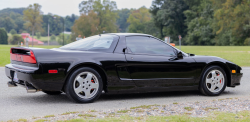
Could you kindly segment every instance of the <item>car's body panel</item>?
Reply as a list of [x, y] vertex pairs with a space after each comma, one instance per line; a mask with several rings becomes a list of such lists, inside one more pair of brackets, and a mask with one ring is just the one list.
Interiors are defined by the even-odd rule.
[[[149, 36], [151, 35], [133, 34], [114, 34], [118, 36], [116, 43], [111, 52], [88, 51], [57, 49], [26, 48], [20, 47], [14, 47], [20, 49], [28, 49], [33, 51], [36, 58], [37, 64], [30, 64], [14, 61], [10, 64], [6, 65], [5, 71], [7, 76], [12, 80], [13, 78], [13, 73], [16, 72], [19, 80], [25, 81], [33, 85], [37, 89], [49, 91], [62, 91], [67, 79], [74, 70], [83, 66], [91, 67], [98, 70], [104, 81], [104, 90], [108, 93], [121, 93], [144, 92], [169, 91], [192, 90], [198, 89], [200, 79], [206, 67], [210, 65], [218, 65], [224, 68], [228, 76], [229, 80], [228, 86], [233, 87], [239, 84], [242, 75], [240, 72], [241, 68], [238, 66], [224, 59], [210, 56], [184, 56], [183, 59], [176, 59], [173, 57], [150, 55], [135, 55], [127, 52], [125, 37], [137, 35], [145, 36]], [[58, 73], [54, 74], [48, 73], [48, 70], [54, 70], [52, 69], [58, 70]], [[233, 74], [232, 75], [231, 70], [237, 70], [237, 73]]]

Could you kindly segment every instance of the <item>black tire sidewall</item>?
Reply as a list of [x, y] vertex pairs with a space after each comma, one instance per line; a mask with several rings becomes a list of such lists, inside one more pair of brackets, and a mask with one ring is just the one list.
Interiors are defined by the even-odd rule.
[[[69, 77], [67, 81], [67, 83], [65, 89], [66, 95], [72, 100], [78, 103], [90, 103], [94, 101], [99, 98], [102, 92], [103, 86], [102, 78], [101, 77], [97, 71], [91, 68], [87, 67], [84, 67], [80, 68], [74, 71]], [[86, 99], [80, 98], [75, 92], [73, 86], [75, 78], [81, 73], [83, 72], [90, 72], [94, 74], [97, 78], [99, 83], [99, 88], [96, 94], [92, 98]]]
[[[227, 76], [224, 70], [225, 69], [220, 68], [222, 67], [216, 66], [211, 66], [207, 68], [203, 74], [200, 86], [200, 88], [205, 95], [213, 96], [217, 96], [221, 94], [225, 89], [227, 85], [228, 79], [227, 81]], [[208, 90], [207, 86], [206, 85], [206, 77], [210, 71], [211, 71], [213, 70], [218, 70], [223, 73], [225, 81], [224, 84], [223, 88], [218, 92], [214, 93]]]

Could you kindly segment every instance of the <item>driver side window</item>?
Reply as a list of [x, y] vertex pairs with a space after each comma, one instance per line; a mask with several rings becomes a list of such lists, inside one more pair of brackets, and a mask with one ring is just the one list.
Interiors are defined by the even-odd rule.
[[144, 36], [129, 36], [131, 37], [126, 37], [126, 41], [127, 47], [131, 50], [133, 54], [144, 54], [157, 55], [174, 56], [176, 55], [173, 48], [166, 44], [165, 43], [153, 38]]

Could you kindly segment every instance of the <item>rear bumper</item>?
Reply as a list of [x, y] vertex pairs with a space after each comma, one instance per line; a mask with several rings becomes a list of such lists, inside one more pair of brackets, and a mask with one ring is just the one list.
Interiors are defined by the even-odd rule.
[[[38, 72], [38, 68], [29, 67], [17, 65], [16, 65], [9, 64], [5, 66], [5, 72], [7, 77], [11, 79], [11, 81], [12, 81], [17, 84], [21, 85], [25, 85], [25, 82], [27, 82], [33, 86], [37, 89], [39, 89], [39, 86], [34, 86], [32, 82], [33, 81], [34, 81], [33, 77], [32, 76], [33, 73], [34, 75], [37, 70]], [[19, 82], [15, 82], [13, 81], [14, 73], [16, 73], [19, 80]]]
[[234, 87], [240, 85], [240, 82], [243, 75], [243, 73], [234, 73], [236, 74], [232, 74], [230, 87]]
[[[64, 83], [64, 74], [63, 72], [60, 72], [56, 74], [51, 74], [45, 73], [42, 71], [40, 70], [43, 68], [30, 67], [18, 65], [13, 64], [9, 64], [5, 66], [5, 72], [7, 77], [11, 79], [10, 80], [16, 84], [20, 85], [24, 85], [27, 84], [32, 86], [36, 89], [38, 90], [55, 91], [61, 91]], [[16, 73], [19, 81], [17, 82], [15, 82], [13, 81], [14, 73]]]

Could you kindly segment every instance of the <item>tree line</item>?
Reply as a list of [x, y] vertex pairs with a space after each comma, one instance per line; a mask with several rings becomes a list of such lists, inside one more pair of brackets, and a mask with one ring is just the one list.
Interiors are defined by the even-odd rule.
[[166, 36], [171, 37], [171, 41], [178, 44], [178, 35], [182, 36], [183, 44], [188, 45], [250, 45], [250, 25], [249, 27], [250, 21], [250, 1], [248, 0], [153, 0], [150, 8], [142, 7], [138, 9], [124, 9], [118, 10], [114, 1], [104, 0], [87, 0], [89, 1], [84, 1], [79, 4], [79, 8], [81, 13], [80, 19], [76, 21], [72, 29], [72, 33], [88, 36], [94, 35], [103, 31], [115, 33], [116, 32], [120, 32], [143, 33], [150, 34], [162, 39]]
[[[162, 39], [167, 36], [171, 38], [171, 42], [178, 44], [178, 35], [183, 36], [182, 43], [185, 45], [250, 45], [250, 12], [250, 0], [152, 0], [152, 4], [150, 8], [142, 7], [138, 9], [117, 9], [116, 2], [109, 0], [85, 0], [79, 3], [79, 7], [80, 17], [73, 14], [70, 16], [62, 17], [50, 14], [46, 15], [41, 15], [42, 20], [41, 25], [41, 29], [37, 31], [43, 36], [47, 35], [48, 25], [50, 23], [50, 30], [51, 34], [59, 35], [62, 32], [63, 28], [62, 24], [65, 23], [65, 30], [73, 32], [71, 36], [67, 38], [71, 41], [75, 41], [75, 38], [79, 35], [87, 37], [98, 34], [107, 33], [127, 32], [134, 33], [143, 33], [152, 35]], [[21, 8], [19, 9], [5, 9], [0, 12], [0, 28], [4, 27], [7, 32], [10, 32], [13, 28], [19, 33], [23, 31], [30, 31], [24, 23], [27, 22], [23, 14], [27, 8]], [[60, 35], [61, 39], [64, 35]]]
[[[42, 18], [41, 25], [42, 23], [41, 27], [42, 29], [35, 32], [41, 34], [41, 36], [45, 36], [48, 35], [48, 23], [50, 26], [50, 35], [59, 35], [63, 30], [63, 23], [65, 23], [65, 31], [71, 32], [71, 28], [73, 25], [75, 20], [78, 19], [79, 16], [73, 14], [69, 16], [64, 17], [57, 15], [55, 15], [50, 13], [45, 15], [41, 14], [41, 20]], [[24, 18], [24, 11], [28, 9], [28, 7], [26, 8], [9, 8], [1, 10], [0, 11], [0, 28], [5, 28], [5, 29], [8, 33], [13, 29], [18, 33], [27, 32], [31, 33], [30, 29], [24, 25], [26, 21]]]

